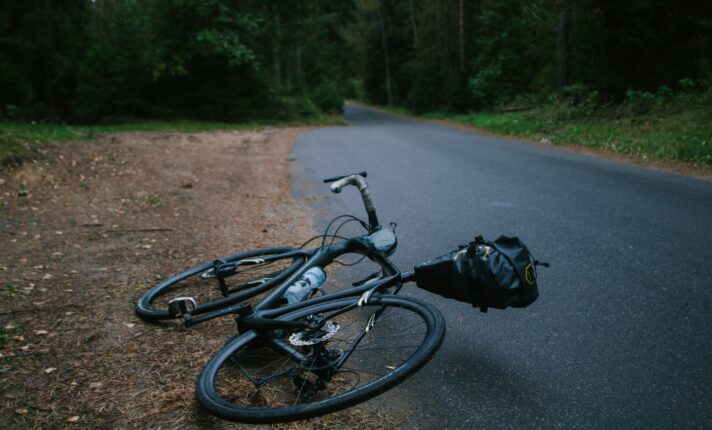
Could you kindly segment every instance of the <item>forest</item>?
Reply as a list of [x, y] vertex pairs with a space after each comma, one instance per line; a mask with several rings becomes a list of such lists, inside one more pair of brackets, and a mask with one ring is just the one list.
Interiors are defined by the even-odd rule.
[[[512, 112], [556, 104], [558, 117], [572, 118], [601, 113], [617, 118], [628, 113], [643, 114], [667, 105], [699, 108], [694, 123], [708, 118], [712, 72], [712, 17], [708, 1], [633, 0], [629, 1], [585, 0], [278, 0], [5, 0], [0, 7], [0, 120], [82, 124], [123, 122], [139, 119], [176, 118], [233, 122], [263, 119], [282, 121], [340, 112], [344, 99], [355, 99], [421, 114], [460, 115], [475, 112]], [[696, 162], [710, 163], [708, 151], [686, 157]], [[694, 145], [707, 144], [707, 129], [697, 132]]]

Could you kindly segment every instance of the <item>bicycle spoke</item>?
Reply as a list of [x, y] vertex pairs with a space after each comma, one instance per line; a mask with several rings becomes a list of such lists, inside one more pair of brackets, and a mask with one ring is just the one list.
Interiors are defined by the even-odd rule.
[[327, 399], [340, 397], [356, 390], [367, 389], [372, 384], [401, 369], [421, 347], [428, 334], [428, 326], [421, 315], [405, 307], [385, 306], [374, 303], [359, 307], [333, 308], [328, 312], [308, 316], [310, 322], [320, 322], [316, 327], [299, 331], [276, 331], [271, 344], [262, 345], [254, 350], [245, 347], [241, 354], [233, 354], [239, 365], [234, 373], [221, 369], [215, 381], [221, 381], [216, 388], [227, 401], [249, 408], [287, 409], [297, 405], [318, 403]]

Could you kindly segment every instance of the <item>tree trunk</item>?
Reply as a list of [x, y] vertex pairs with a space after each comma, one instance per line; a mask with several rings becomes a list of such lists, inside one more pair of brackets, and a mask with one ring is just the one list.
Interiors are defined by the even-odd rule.
[[418, 43], [419, 39], [417, 26], [416, 22], [414, 6], [413, 5], [413, 0], [409, 0], [409, 7], [411, 26], [412, 26], [413, 38], [414, 46]]
[[572, 7], [571, 0], [559, 0], [560, 13], [559, 20], [557, 27], [556, 51], [558, 86], [559, 95], [562, 96], [564, 89], [569, 83], [570, 76], [569, 75], [570, 28], [570, 23], [572, 11]]
[[465, 11], [464, 0], [459, 0], [459, 59], [460, 71], [464, 73], [465, 69]]
[[302, 61], [303, 48], [297, 45], [295, 55], [296, 53], [296, 75], [297, 85], [299, 86], [300, 92], [303, 97], [306, 96], [305, 82], [305, 78], [303, 70]]
[[273, 63], [274, 73], [277, 83], [281, 83], [281, 40], [282, 34], [281, 25], [281, 21], [278, 7], [275, 4], [274, 8], [275, 30], [273, 50]]
[[390, 65], [387, 45], [386, 40], [386, 36], [384, 22], [380, 7], [377, 10], [381, 31], [382, 39], [382, 44], [384, 55], [386, 82], [387, 97], [388, 105], [392, 105], [393, 103], [391, 80]]

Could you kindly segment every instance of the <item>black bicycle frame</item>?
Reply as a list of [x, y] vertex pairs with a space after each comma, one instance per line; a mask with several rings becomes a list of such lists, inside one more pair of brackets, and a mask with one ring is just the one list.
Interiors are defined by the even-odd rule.
[[[272, 256], [268, 259], [277, 259], [299, 255], [309, 257], [300, 267], [279, 285], [273, 288], [269, 295], [253, 306], [243, 303], [226, 307], [186, 321], [186, 325], [194, 325], [222, 315], [238, 314], [237, 321], [241, 331], [254, 328], [259, 329], [303, 328], [307, 325], [302, 322], [279, 320], [280, 317], [303, 308], [315, 306], [323, 303], [350, 297], [360, 296], [369, 291], [374, 292], [396, 286], [398, 291], [402, 282], [401, 272], [386, 256], [369, 245], [365, 235], [311, 250], [297, 250]], [[379, 265], [383, 271], [384, 278], [361, 285], [319, 296], [290, 305], [280, 306], [280, 301], [289, 287], [296, 282], [310, 269], [317, 266], [326, 267], [339, 257], [351, 253], [363, 255]], [[247, 291], [239, 296], [240, 301], [256, 295]], [[237, 301], [232, 295], [230, 301]]]

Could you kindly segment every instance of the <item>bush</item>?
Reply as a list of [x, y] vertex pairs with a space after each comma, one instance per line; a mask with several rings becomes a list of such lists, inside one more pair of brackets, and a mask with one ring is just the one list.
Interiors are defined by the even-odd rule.
[[597, 90], [592, 90], [587, 86], [581, 83], [577, 83], [568, 86], [563, 89], [563, 101], [565, 102], [566, 108], [562, 119], [569, 118], [579, 118], [593, 115], [599, 107], [599, 94]]
[[272, 116], [279, 120], [297, 120], [301, 119], [318, 117], [322, 114], [317, 106], [309, 99], [301, 97], [283, 97], [274, 102], [274, 106], [272, 108]]
[[479, 71], [474, 77], [469, 80], [469, 87], [474, 103], [479, 106], [490, 106], [496, 103], [504, 100], [505, 96], [511, 94], [511, 87], [508, 83], [503, 75], [501, 68], [495, 65], [491, 65]]
[[648, 113], [658, 104], [655, 94], [645, 91], [627, 90], [624, 103], [629, 113], [636, 115]]
[[344, 97], [343, 93], [335, 83], [331, 82], [325, 82], [310, 91], [309, 97], [313, 102], [322, 112], [329, 113], [342, 113], [344, 101]]

